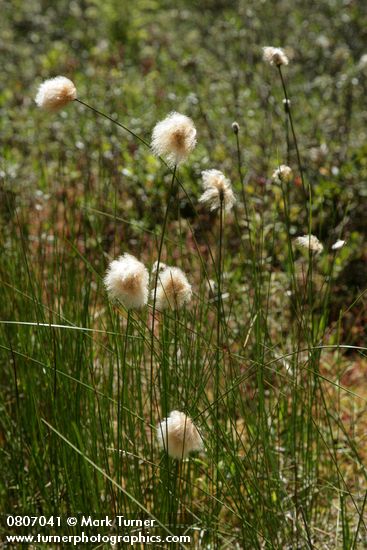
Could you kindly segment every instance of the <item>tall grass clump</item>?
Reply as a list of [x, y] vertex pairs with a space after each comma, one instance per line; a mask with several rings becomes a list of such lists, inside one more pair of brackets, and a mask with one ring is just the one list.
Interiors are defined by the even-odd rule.
[[[366, 543], [366, 467], [344, 411], [366, 401], [345, 386], [340, 374], [350, 352], [366, 353], [343, 339], [342, 318], [362, 296], [341, 307], [335, 323], [330, 318], [337, 268], [348, 245], [342, 233], [321, 236], [310, 173], [304, 160], [287, 73], [289, 60], [283, 48], [265, 47], [262, 55], [273, 73], [272, 86], [281, 94], [282, 132], [264, 186], [254, 189], [244, 155], [245, 125], [241, 121], [228, 128], [228, 140], [236, 136], [231, 158], [204, 158], [198, 121], [175, 111], [154, 126], [150, 141], [147, 132], [130, 129], [133, 113], [126, 114], [123, 123], [86, 101], [72, 81], [61, 75], [41, 84], [35, 102], [46, 111], [42, 126], [61, 109], [72, 110], [73, 125], [84, 124], [89, 110], [98, 133], [118, 127], [119, 148], [134, 148], [154, 173], [151, 180], [137, 162], [136, 175], [130, 174], [143, 199], [144, 219], [124, 218], [116, 176], [113, 207], [109, 213], [94, 195], [97, 184], [65, 192], [61, 214], [52, 195], [44, 219], [37, 225], [29, 214], [16, 207], [6, 238], [1, 241], [2, 310], [0, 347], [4, 362], [0, 424], [1, 452], [7, 490], [7, 512], [43, 514], [104, 514], [156, 519], [156, 533], [191, 536], [191, 548], [363, 548]], [[81, 176], [91, 175], [95, 151], [89, 150]], [[151, 199], [154, 185], [161, 190], [154, 205]], [[152, 216], [159, 222], [148, 227], [145, 223]], [[11, 193], [4, 197], [11, 212]], [[101, 187], [105, 176], [101, 167], [99, 175]], [[191, 214], [184, 217], [182, 203]]]

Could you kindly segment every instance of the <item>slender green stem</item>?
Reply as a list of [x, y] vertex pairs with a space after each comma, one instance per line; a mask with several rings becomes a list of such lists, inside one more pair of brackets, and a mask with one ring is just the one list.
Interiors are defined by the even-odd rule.
[[246, 220], [249, 235], [249, 239], [251, 250], [253, 249], [252, 242], [251, 228], [249, 214], [247, 201], [245, 188], [244, 179], [242, 168], [242, 160], [240, 147], [239, 134], [239, 130], [234, 132], [236, 138], [237, 160], [238, 170], [240, 181], [242, 198], [245, 210]]
[[111, 122], [115, 124], [127, 132], [142, 143], [149, 148], [150, 148], [150, 146], [148, 142], [147, 142], [140, 136], [118, 121], [114, 119], [105, 113], [102, 112], [85, 102], [80, 99], [75, 99], [75, 101], [81, 104], [91, 110], [96, 114], [97, 114], [107, 119]]
[[[125, 392], [127, 372], [127, 356], [129, 336], [130, 331], [131, 311], [128, 309], [125, 332], [123, 354], [121, 369], [118, 365], [118, 385], [117, 408], [117, 444], [118, 454], [122, 448], [122, 413], [125, 403]], [[122, 464], [121, 460], [118, 460], [117, 477], [117, 482], [120, 484], [122, 480]], [[119, 498], [117, 504], [119, 512], [120, 510], [121, 512]]]
[[[216, 336], [217, 340], [216, 359], [216, 367], [215, 390], [215, 399], [217, 400], [219, 395], [220, 375], [221, 349], [221, 322], [222, 304], [221, 306], [222, 298], [222, 257], [223, 235], [223, 200], [221, 200], [220, 206], [219, 221], [220, 219], [219, 232], [218, 259], [217, 276], [218, 285], [217, 292], [217, 323]], [[219, 410], [218, 409], [218, 403], [216, 406], [216, 418], [218, 419]]]
[[[154, 279], [153, 296], [152, 321], [151, 332], [150, 374], [150, 423], [153, 424], [153, 397], [155, 384], [154, 383], [154, 333], [155, 323], [156, 303], [158, 279], [164, 240], [169, 212], [170, 205], [174, 187], [177, 165], [175, 165], [172, 174], [171, 184], [169, 190], [165, 213], [162, 227], [162, 231], [158, 249], [158, 256], [156, 266], [156, 271]], [[151, 440], [151, 448], [153, 454], [153, 433], [152, 431]]]
[[[222, 358], [221, 326], [222, 320], [222, 277], [223, 235], [224, 196], [220, 196], [219, 225], [219, 238], [218, 253], [217, 276], [217, 313], [216, 336], [216, 351], [215, 374], [215, 389], [214, 393], [215, 397], [215, 429], [216, 433], [215, 456], [215, 474], [214, 478], [215, 482], [215, 494], [218, 499], [220, 492], [219, 462], [220, 450], [220, 430], [219, 430], [220, 378]], [[216, 535], [216, 548], [218, 545], [218, 540]], [[215, 503], [215, 509], [217, 510], [217, 506]]]
[[278, 66], [279, 73], [284, 94], [285, 102], [285, 109], [288, 116], [294, 143], [295, 146], [298, 165], [301, 178], [303, 190], [307, 199], [305, 180], [304, 176], [304, 172], [299, 151], [298, 142], [294, 126], [292, 113], [291, 106], [286, 87], [284, 78], [282, 73], [281, 66]]

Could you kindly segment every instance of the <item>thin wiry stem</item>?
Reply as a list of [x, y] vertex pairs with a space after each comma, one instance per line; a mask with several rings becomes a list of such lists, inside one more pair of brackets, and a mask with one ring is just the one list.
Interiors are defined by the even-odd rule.
[[217, 295], [217, 316], [216, 339], [216, 354], [215, 377], [215, 417], [216, 423], [215, 427], [216, 433], [215, 458], [216, 462], [215, 469], [215, 487], [216, 495], [217, 497], [220, 493], [219, 470], [218, 472], [219, 464], [220, 444], [219, 429], [219, 411], [220, 379], [220, 371], [222, 350], [221, 349], [221, 333], [222, 311], [222, 280], [223, 230], [224, 201], [222, 196], [220, 197], [219, 226], [219, 238], [218, 255], [217, 278], [218, 282]]
[[242, 198], [245, 210], [246, 220], [248, 228], [250, 245], [252, 251], [252, 239], [250, 221], [248, 208], [245, 189], [244, 182], [244, 178], [242, 168], [242, 160], [240, 148], [239, 133], [238, 129], [234, 132], [236, 138], [237, 158], [238, 170], [241, 186]]
[[[175, 165], [172, 174], [172, 178], [164, 217], [161, 236], [158, 250], [158, 254], [154, 284], [153, 297], [152, 322], [151, 333], [151, 343], [150, 366], [150, 421], [153, 425], [153, 402], [154, 380], [153, 368], [154, 348], [154, 336], [155, 318], [156, 306], [157, 288], [159, 275], [159, 271], [163, 247], [165, 233], [166, 229], [170, 206], [176, 175], [177, 165]], [[152, 450], [153, 448], [153, 431], [151, 436]]]
[[[131, 316], [131, 312], [132, 311], [128, 310], [124, 341], [124, 346], [122, 364], [122, 374], [121, 372], [120, 365], [117, 366], [118, 370], [118, 376], [117, 419], [117, 448], [120, 450], [122, 447], [121, 443], [122, 441], [122, 412], [124, 405], [125, 386], [126, 374], [127, 370], [126, 365], [127, 356], [128, 342], [130, 327]], [[122, 464], [119, 460], [117, 474], [118, 472], [117, 481], [120, 484], [122, 480]]]
[[286, 135], [287, 155], [287, 165], [290, 165], [291, 160], [290, 158], [291, 146], [290, 142], [289, 121], [288, 113], [289, 105], [289, 101], [286, 99], [283, 100], [284, 104], [284, 110], [286, 115], [285, 120], [285, 131]]
[[288, 116], [289, 121], [296, 152], [297, 160], [300, 174], [302, 183], [303, 190], [307, 199], [305, 180], [304, 175], [298, 144], [298, 141], [296, 136], [291, 109], [290, 102], [287, 91], [281, 68], [281, 66], [278, 66], [279, 73], [284, 94], [285, 104], [285, 109]]
[[223, 235], [223, 200], [221, 200], [220, 207], [220, 219], [219, 236], [218, 259], [218, 272], [217, 277], [218, 281], [217, 298], [217, 342], [216, 375], [216, 398], [219, 393], [219, 366], [220, 362], [221, 330], [221, 314], [222, 310], [221, 306], [222, 292], [222, 257]]
[[91, 110], [95, 113], [107, 119], [121, 128], [127, 132], [142, 143], [149, 148], [151, 148], [149, 143], [147, 142], [140, 136], [131, 130], [127, 127], [103, 112], [98, 110], [87, 103], [77, 98], [75, 101], [81, 104]]

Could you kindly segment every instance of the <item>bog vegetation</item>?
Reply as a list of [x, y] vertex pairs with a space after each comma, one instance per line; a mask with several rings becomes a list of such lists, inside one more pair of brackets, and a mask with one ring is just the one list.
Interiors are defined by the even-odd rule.
[[158, 519], [160, 533], [187, 534], [195, 548], [366, 548], [366, 419], [366, 177], [367, 16], [361, 1], [323, 0], [317, 4], [301, 2], [214, 1], [150, 2], [87, 1], [47, 3], [34, 1], [4, 4], [0, 44], [6, 61], [1, 80], [0, 222], [1, 226], [0, 394], [0, 500], [2, 513], [60, 515], [84, 513]]

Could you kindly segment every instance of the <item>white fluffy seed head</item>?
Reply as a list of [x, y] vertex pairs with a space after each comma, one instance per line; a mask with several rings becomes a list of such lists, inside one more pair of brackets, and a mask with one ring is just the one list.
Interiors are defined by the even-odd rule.
[[332, 245], [331, 249], [335, 251], [336, 251], [344, 247], [346, 243], [346, 241], [344, 240], [338, 240]]
[[194, 149], [197, 141], [196, 136], [197, 132], [193, 122], [190, 118], [185, 115], [180, 114], [176, 112], [172, 112], [163, 120], [157, 123], [153, 130], [151, 145], [153, 152], [158, 156], [164, 157], [170, 166], [178, 165], [186, 160], [188, 156]]
[[157, 437], [160, 447], [166, 451], [171, 457], [179, 460], [186, 458], [191, 452], [203, 450], [203, 443], [199, 432], [191, 419], [182, 412], [176, 411], [172, 411], [167, 418], [161, 421], [157, 427]]
[[302, 235], [304, 236], [297, 237], [295, 240], [295, 244], [301, 248], [307, 249], [318, 254], [322, 252], [323, 248], [323, 247], [322, 243], [318, 240], [316, 236], [312, 235]]
[[213, 211], [219, 209], [222, 202], [225, 211], [231, 210], [236, 200], [235, 196], [233, 192], [230, 180], [224, 176], [224, 174], [220, 171], [215, 169], [211, 169], [202, 172], [202, 180], [204, 192], [199, 199], [200, 202], [208, 206]]
[[56, 77], [45, 81], [39, 87], [35, 100], [36, 104], [40, 107], [48, 111], [55, 112], [61, 109], [69, 103], [77, 98], [77, 91], [73, 82], [68, 78], [61, 76]]
[[240, 129], [239, 125], [236, 121], [232, 123], [232, 129], [235, 134], [238, 134], [239, 133], [239, 129]]
[[287, 183], [288, 182], [292, 180], [293, 174], [292, 170], [289, 166], [285, 165], [280, 165], [273, 173], [272, 178], [274, 182], [280, 184], [283, 182]]
[[287, 56], [282, 48], [270, 47], [263, 47], [263, 59], [271, 65], [279, 66], [284, 65], [288, 65], [289, 61]]
[[[192, 294], [192, 288], [184, 272], [180, 269], [176, 267], [165, 267], [159, 274], [156, 293], [156, 307], [158, 311], [163, 311], [168, 308], [173, 309], [180, 309], [191, 300]], [[154, 296], [154, 288], [152, 291], [152, 296]]]
[[104, 283], [110, 298], [110, 299], [119, 301], [127, 309], [138, 309], [147, 304], [149, 291], [148, 289], [149, 281], [149, 275], [147, 270], [144, 265], [133, 256], [125, 253], [116, 260], [112, 261], [108, 268], [104, 279]]

